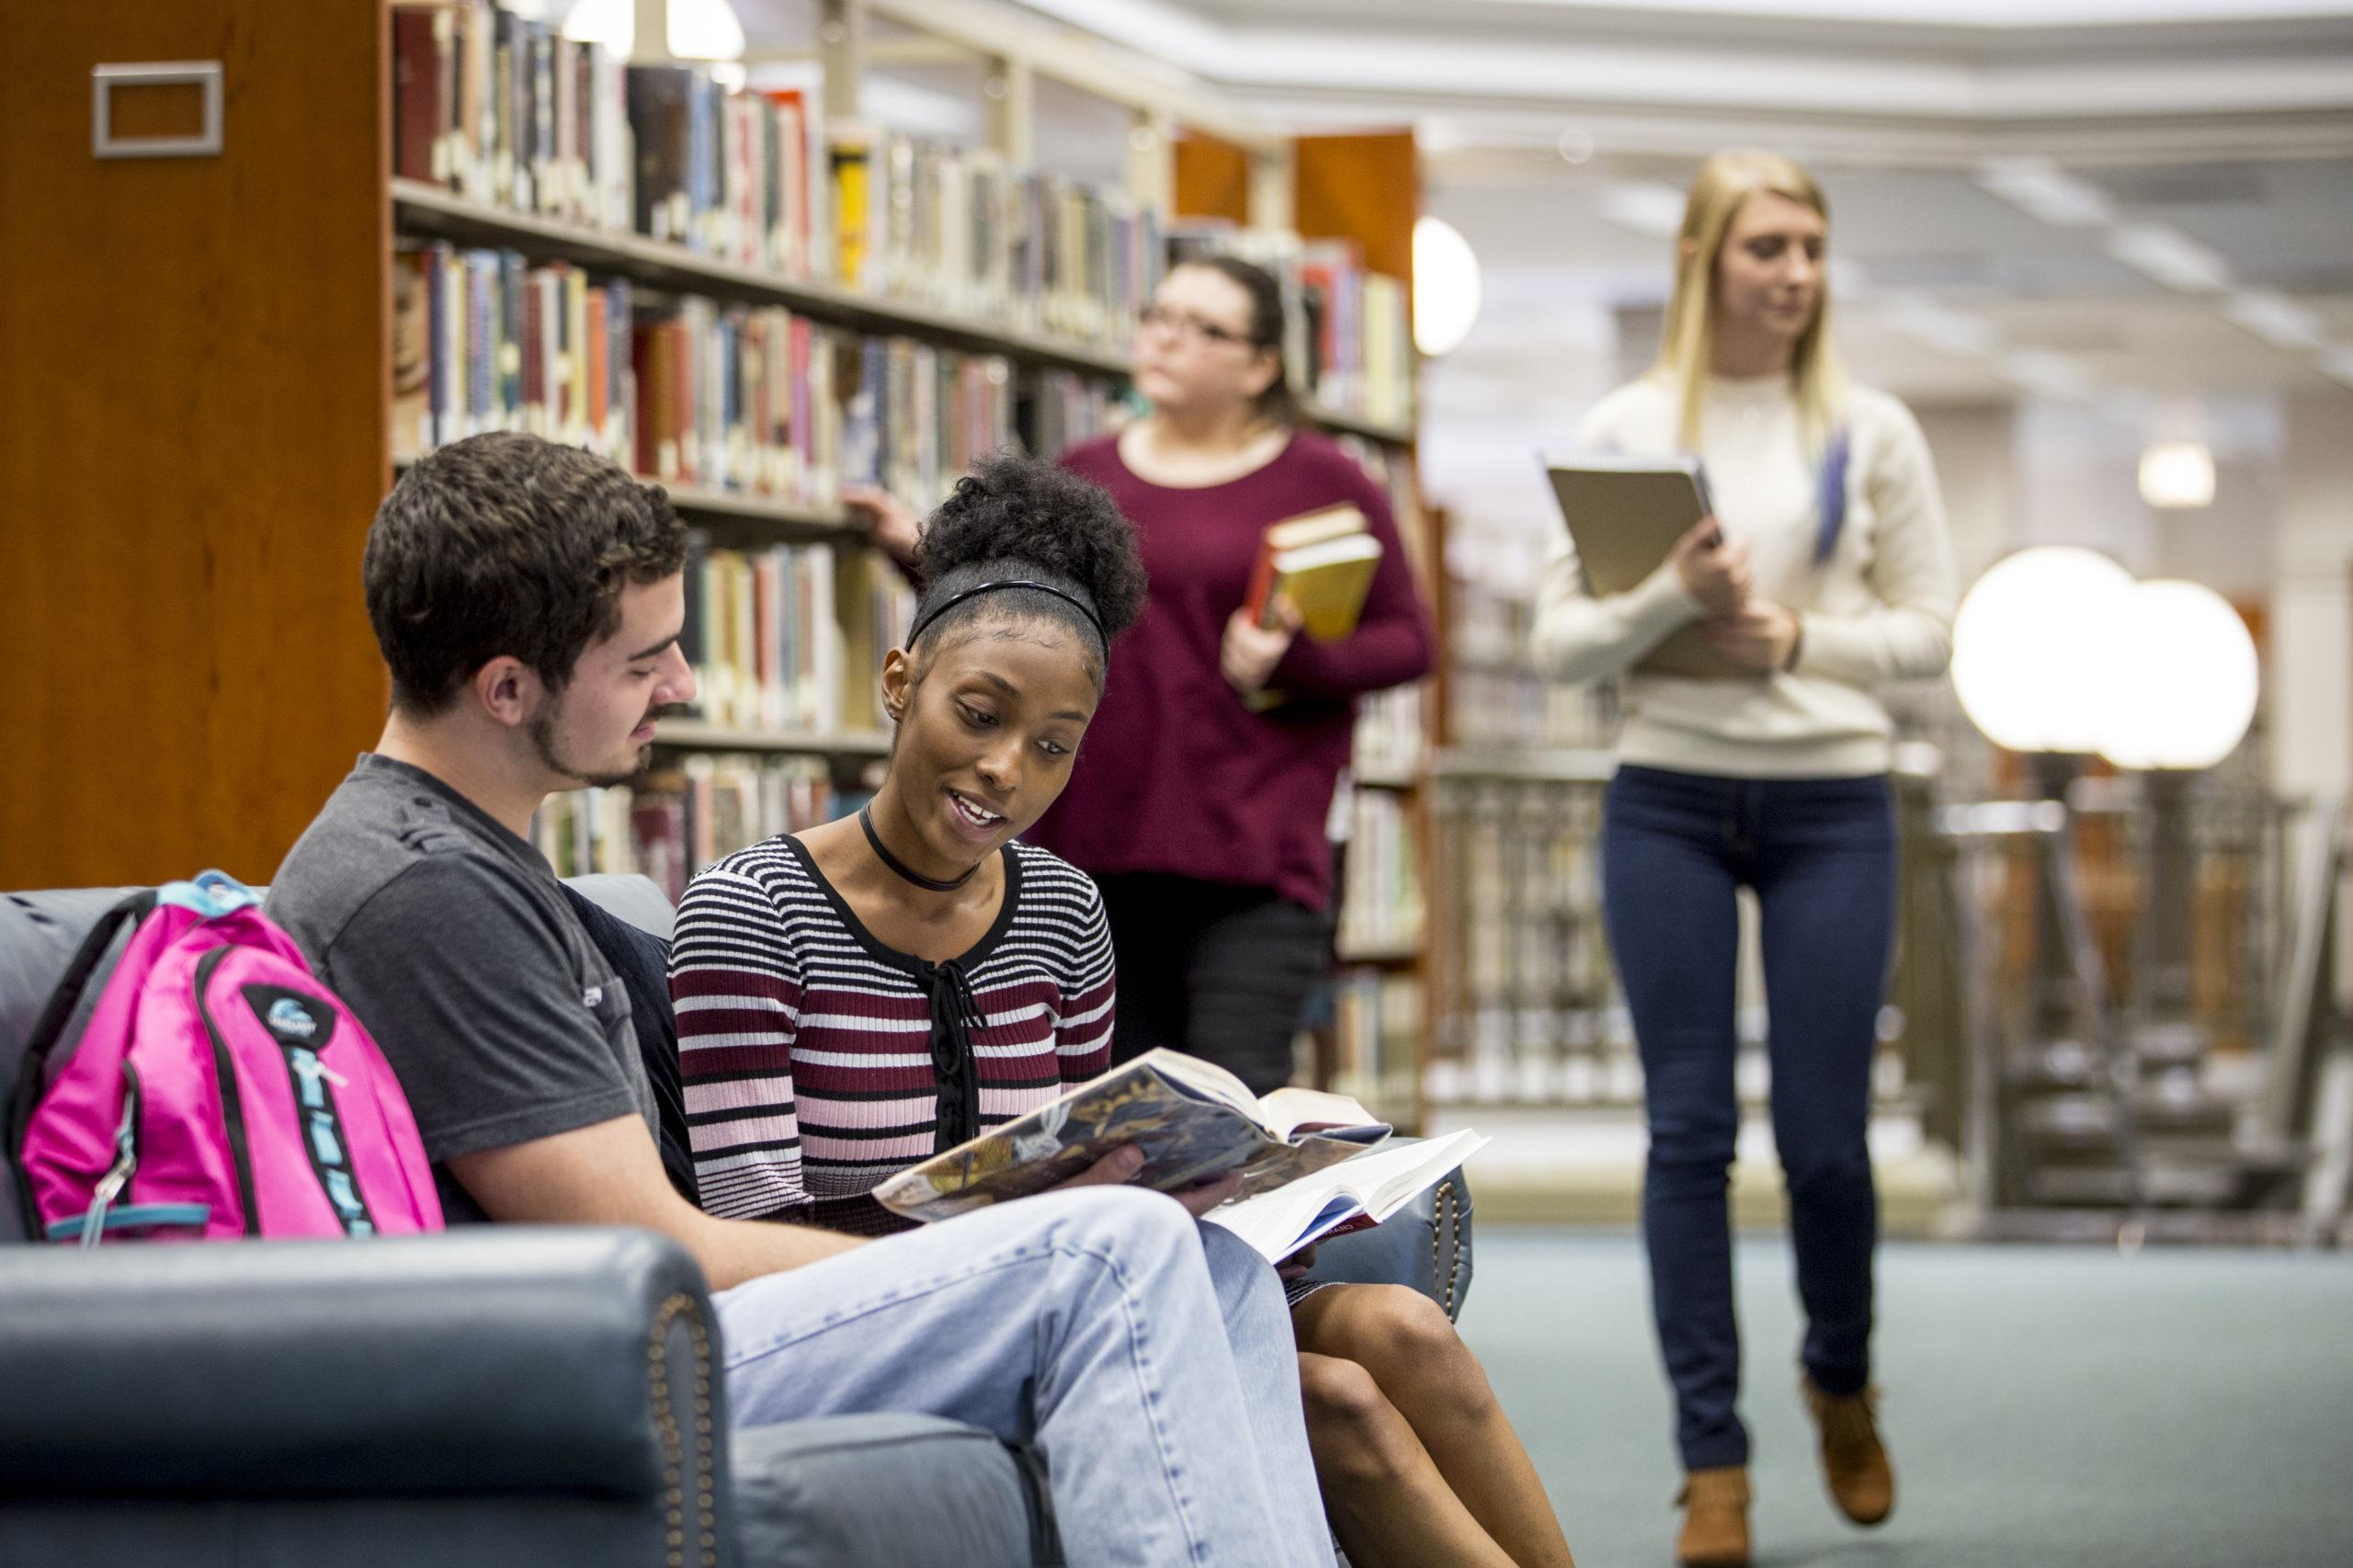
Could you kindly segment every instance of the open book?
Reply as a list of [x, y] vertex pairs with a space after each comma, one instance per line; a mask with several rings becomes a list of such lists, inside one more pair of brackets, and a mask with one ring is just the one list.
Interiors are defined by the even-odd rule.
[[1368, 1152], [1255, 1197], [1234, 1199], [1211, 1211], [1204, 1219], [1233, 1233], [1273, 1263], [1332, 1235], [1381, 1223], [1462, 1164], [1490, 1140], [1468, 1129], [1441, 1138], [1401, 1143]]
[[[1700, 460], [1688, 456], [1638, 458], [1613, 452], [1578, 452], [1546, 456], [1543, 460], [1589, 593], [1600, 597], [1632, 590], [1665, 562], [1684, 533], [1713, 509]], [[1692, 624], [1672, 632], [1634, 665], [1638, 671], [1691, 678], [1763, 680], [1766, 673], [1714, 650]]]
[[1043, 1107], [888, 1178], [872, 1191], [875, 1199], [896, 1214], [932, 1222], [986, 1205], [1046, 1190], [1079, 1174], [1112, 1150], [1132, 1142], [1142, 1147], [1146, 1161], [1132, 1183], [1168, 1191], [1241, 1169], [1243, 1198], [1267, 1191], [1357, 1154], [1392, 1131], [1352, 1098], [1296, 1088], [1279, 1089], [1260, 1099], [1226, 1070], [1182, 1052], [1157, 1049], [1066, 1092]]

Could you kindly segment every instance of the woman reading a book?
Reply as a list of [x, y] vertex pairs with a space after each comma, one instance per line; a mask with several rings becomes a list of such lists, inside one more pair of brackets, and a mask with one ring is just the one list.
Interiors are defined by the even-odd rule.
[[[1945, 669], [1957, 588], [1935, 476], [1919, 426], [1892, 396], [1846, 382], [1829, 337], [1824, 197], [1802, 168], [1769, 153], [1725, 153], [1707, 161], [1689, 191], [1659, 366], [1601, 401], [1584, 426], [1580, 446], [1626, 457], [1698, 455], [1714, 506], [1635, 588], [1597, 598], [1565, 542], [1547, 568], [1533, 634], [1540, 654], [1562, 679], [1624, 678], [1620, 766], [1607, 795], [1602, 848], [1605, 919], [1643, 1057], [1650, 1139], [1643, 1203], [1656, 1327], [1675, 1395], [1687, 1514], [1677, 1552], [1688, 1565], [1748, 1562], [1746, 1432], [1735, 1410], [1739, 1369], [1727, 1217], [1727, 1176], [1741, 1118], [1734, 1087], [1738, 888], [1756, 892], [1768, 1001], [1772, 1125], [1787, 1181], [1799, 1290], [1807, 1315], [1802, 1392], [1820, 1427], [1825, 1476], [1836, 1506], [1856, 1523], [1876, 1524], [1893, 1508], [1893, 1488], [1869, 1386], [1876, 1207], [1866, 1141], [1873, 1056], [1894, 917], [1895, 838], [1888, 781], [1892, 725], [1876, 688]], [[1677, 637], [1684, 672], [1711, 653], [1722, 673], [1711, 679], [1645, 667]]]
[[[897, 728], [887, 777], [858, 815], [730, 855], [695, 878], [679, 910], [670, 962], [685, 1098], [701, 1205], [716, 1214], [794, 1221], [874, 1234], [904, 1225], [870, 1197], [883, 1177], [1034, 1109], [1108, 1064], [1114, 1012], [1113, 946], [1095, 884], [1051, 853], [1017, 840], [1057, 798], [1098, 714], [1113, 639], [1135, 619], [1143, 591], [1132, 530], [1101, 490], [1067, 472], [1017, 458], [996, 458], [963, 479], [921, 536], [921, 591], [906, 645], [885, 661], [881, 695]], [[1335, 1526], [1359, 1568], [1427, 1561], [1503, 1568], [1570, 1563], [1539, 1481], [1472, 1356], [1438, 1306], [1405, 1288], [1306, 1284], [1293, 1259], [1291, 1290], [1309, 1434]], [[1141, 1168], [1132, 1145], [1108, 1154], [1074, 1180], [1123, 1183]], [[1174, 1196], [1199, 1215], [1233, 1193], [1232, 1176]], [[1210, 1227], [1223, 1252], [1246, 1244]]]

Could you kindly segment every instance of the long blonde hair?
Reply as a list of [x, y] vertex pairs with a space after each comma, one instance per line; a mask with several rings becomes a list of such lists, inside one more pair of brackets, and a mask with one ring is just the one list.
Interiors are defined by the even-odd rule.
[[[1743, 201], [1754, 192], [1768, 191], [1802, 204], [1827, 220], [1827, 206], [1818, 185], [1800, 165], [1786, 156], [1767, 151], [1739, 150], [1714, 153], [1702, 165], [1690, 186], [1678, 237], [1676, 279], [1665, 317], [1660, 357], [1653, 373], [1677, 383], [1680, 392], [1680, 439], [1692, 449], [1699, 446], [1704, 388], [1711, 365], [1716, 267], [1732, 220]], [[1815, 454], [1824, 449], [1844, 409], [1847, 381], [1829, 334], [1830, 299], [1825, 277], [1813, 318], [1796, 343], [1790, 373], [1805, 440]]]

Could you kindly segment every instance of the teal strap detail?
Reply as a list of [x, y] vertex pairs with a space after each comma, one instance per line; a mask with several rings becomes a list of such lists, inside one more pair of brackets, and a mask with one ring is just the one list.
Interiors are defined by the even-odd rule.
[[207, 920], [222, 917], [242, 909], [259, 907], [263, 901], [261, 895], [238, 881], [217, 869], [207, 869], [190, 881], [169, 882], [157, 889], [157, 904], [171, 904], [189, 909]]
[[[172, 1226], [203, 1226], [210, 1221], [211, 1211], [210, 1204], [192, 1202], [124, 1205], [108, 1210], [98, 1221], [101, 1233], [125, 1229]], [[88, 1216], [77, 1213], [51, 1222], [45, 1227], [48, 1239], [54, 1241], [79, 1240]]]

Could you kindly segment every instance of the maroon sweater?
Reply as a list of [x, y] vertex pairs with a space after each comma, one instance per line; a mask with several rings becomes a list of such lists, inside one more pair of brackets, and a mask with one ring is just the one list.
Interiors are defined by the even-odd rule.
[[[1126, 468], [1110, 437], [1072, 449], [1063, 466], [1107, 488], [1138, 530], [1151, 596], [1141, 619], [1111, 650], [1108, 689], [1062, 799], [1026, 837], [1092, 873], [1163, 872], [1267, 889], [1318, 911], [1329, 905], [1333, 868], [1324, 825], [1337, 777], [1350, 758], [1356, 694], [1414, 681], [1432, 668], [1433, 635], [1384, 494], [1354, 460], [1322, 435], [1302, 430], [1274, 460], [1245, 477], [1216, 486], [1174, 489], [1147, 483]], [[1267, 712], [1252, 712], [1221, 675], [1218, 658], [1226, 620], [1244, 601], [1266, 528], [1291, 517], [1346, 501], [1360, 507], [1385, 549], [1356, 632], [1336, 643], [1298, 639], [1268, 683], [1291, 699]]]

